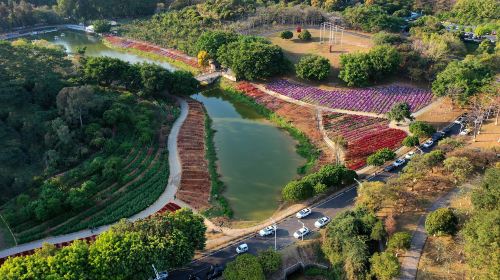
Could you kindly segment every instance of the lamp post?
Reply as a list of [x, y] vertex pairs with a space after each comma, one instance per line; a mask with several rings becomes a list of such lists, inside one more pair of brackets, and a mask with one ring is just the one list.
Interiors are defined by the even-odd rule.
[[277, 224], [274, 219], [271, 218], [272, 222], [273, 222], [274, 230], [274, 248], [276, 252], [277, 250]]
[[362, 183], [358, 180], [355, 178], [354, 179], [358, 184], [360, 188], [362, 185]]
[[[305, 228], [305, 225], [302, 221], [298, 220], [299, 223], [302, 224], [302, 228]], [[303, 242], [303, 238], [304, 234], [301, 234], [301, 238]]]

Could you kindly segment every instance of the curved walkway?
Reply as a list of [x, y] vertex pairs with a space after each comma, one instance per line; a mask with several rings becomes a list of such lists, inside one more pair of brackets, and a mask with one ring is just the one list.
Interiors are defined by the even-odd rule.
[[[187, 102], [183, 99], [175, 97], [180, 105], [181, 111], [180, 115], [174, 123], [168, 138], [169, 164], [170, 175], [169, 176], [169, 180], [165, 190], [155, 202], [147, 208], [127, 219], [130, 221], [133, 221], [145, 218], [157, 212], [169, 202], [174, 201], [174, 196], [180, 183], [181, 173], [181, 165], [177, 146], [177, 142], [179, 131], [187, 116], [189, 108]], [[99, 234], [110, 228], [114, 224], [102, 226], [94, 230], [83, 230], [72, 233], [50, 237], [43, 239], [26, 243], [7, 249], [0, 251], [0, 258], [4, 258], [19, 253], [35, 249], [41, 247], [43, 243], [48, 243], [55, 244], [72, 241], [78, 239], [84, 238]], [[175, 202], [184, 207], [187, 206], [183, 203], [179, 203], [176, 199]]]
[[[401, 271], [400, 275], [398, 279], [403, 280], [411, 280], [416, 279], [418, 270], [418, 266], [421, 255], [425, 244], [427, 239], [427, 235], [425, 231], [425, 222], [427, 215], [426, 213], [419, 218], [418, 222], [417, 227], [413, 233], [411, 243], [411, 247], [405, 254], [403, 258], [400, 272]], [[442, 196], [436, 201], [427, 209], [427, 214], [440, 208], [448, 206], [450, 199], [461, 190], [457, 187], [446, 194]]]

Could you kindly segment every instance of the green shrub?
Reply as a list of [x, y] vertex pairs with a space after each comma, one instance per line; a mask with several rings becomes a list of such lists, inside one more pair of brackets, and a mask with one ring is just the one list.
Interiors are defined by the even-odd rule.
[[367, 160], [367, 164], [375, 166], [379, 166], [383, 165], [386, 161], [395, 159], [396, 155], [396, 153], [388, 148], [384, 148], [377, 151], [373, 154], [368, 157]]
[[417, 136], [407, 136], [402, 142], [403, 145], [407, 147], [411, 147], [418, 146], [420, 144], [419, 139]]
[[400, 267], [399, 263], [398, 258], [389, 252], [384, 252], [380, 253], [376, 253], [372, 256], [370, 260], [371, 266], [371, 274], [377, 277], [375, 279], [384, 280], [390, 280], [394, 278], [399, 275]]
[[422, 121], [416, 121], [412, 123], [411, 123], [409, 127], [410, 132], [414, 135], [418, 137], [428, 137], [433, 136], [431, 135], [437, 131], [434, 127], [427, 123]]
[[274, 249], [270, 248], [268, 249], [260, 252], [257, 257], [260, 263], [265, 274], [269, 274], [274, 272], [278, 270], [282, 263], [281, 253], [274, 251]]
[[288, 31], [285, 31], [281, 32], [280, 37], [283, 39], [291, 39], [293, 36], [293, 32], [286, 30]]
[[308, 30], [305, 29], [298, 35], [299, 39], [300, 39], [304, 41], [308, 41], [312, 39], [312, 35], [311, 34]]
[[403, 42], [404, 40], [399, 34], [395, 34], [386, 32], [384, 30], [373, 35], [372, 38], [375, 44], [378, 45], [384, 45], [388, 44], [391, 45], [395, 45]]
[[448, 234], [452, 235], [456, 233], [458, 225], [458, 218], [451, 209], [447, 208], [442, 208], [430, 213], [427, 217], [425, 223], [425, 228], [428, 234], [433, 235], [444, 235]]
[[309, 183], [301, 181], [293, 181], [289, 183], [283, 188], [282, 193], [283, 198], [287, 201], [298, 201], [306, 199], [313, 196], [314, 192], [313, 188]]
[[389, 240], [387, 245], [389, 250], [405, 250], [410, 248], [411, 242], [411, 235], [407, 232], [397, 232], [392, 235]]
[[330, 64], [329, 60], [323, 57], [316, 55], [309, 55], [301, 58], [296, 67], [296, 73], [298, 77], [309, 80], [323, 80], [327, 78], [330, 72]]
[[314, 185], [314, 193], [316, 194], [320, 194], [325, 193], [328, 189], [328, 188], [325, 184], [321, 183], [316, 183], [318, 184]]

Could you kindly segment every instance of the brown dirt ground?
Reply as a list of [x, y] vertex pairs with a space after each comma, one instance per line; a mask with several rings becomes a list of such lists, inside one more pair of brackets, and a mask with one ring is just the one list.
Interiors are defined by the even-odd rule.
[[442, 129], [466, 110], [459, 108], [456, 106], [452, 106], [451, 100], [447, 98], [442, 99], [438, 100], [430, 105], [428, 109], [426, 107], [425, 112], [415, 118], [418, 120], [427, 122], [434, 126], [437, 129]]
[[476, 141], [470, 144], [471, 147], [482, 148], [495, 148], [500, 149], [500, 142], [498, 142], [500, 139], [500, 125], [495, 125], [495, 119], [490, 119], [483, 124], [480, 134], [476, 136]]

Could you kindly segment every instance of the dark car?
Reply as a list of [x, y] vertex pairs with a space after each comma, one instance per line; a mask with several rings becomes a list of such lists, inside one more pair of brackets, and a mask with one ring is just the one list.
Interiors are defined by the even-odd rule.
[[432, 140], [435, 141], [441, 140], [445, 135], [446, 133], [443, 131], [439, 131], [435, 133], [432, 136]]
[[389, 165], [384, 168], [384, 169], [385, 172], [389, 172], [395, 169], [396, 166], [395, 166], [392, 164]]
[[215, 266], [211, 266], [207, 274], [207, 280], [217, 279], [217, 278], [221, 277], [224, 270], [225, 269], [224, 266], [216, 265]]

